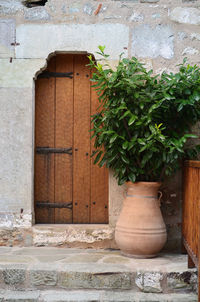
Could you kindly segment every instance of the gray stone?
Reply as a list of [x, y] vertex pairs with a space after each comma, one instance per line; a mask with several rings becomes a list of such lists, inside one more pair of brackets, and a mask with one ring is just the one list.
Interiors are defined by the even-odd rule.
[[80, 10], [80, 6], [81, 8], [80, 3], [76, 3], [76, 2], [70, 6], [69, 9], [69, 13], [71, 14], [78, 13]]
[[140, 0], [141, 3], [157, 3], [161, 0]]
[[164, 58], [169, 59], [173, 58], [174, 54], [174, 52], [173, 47], [174, 49], [173, 40], [174, 40], [173, 33], [170, 27], [165, 25], [159, 25], [154, 28], [153, 28], [148, 25], [139, 25], [133, 29], [132, 40], [132, 55], [142, 57], [146, 57], [155, 58], [159, 56], [163, 57]]
[[103, 259], [103, 263], [115, 263], [117, 264], [130, 263], [130, 259], [126, 257], [126, 258], [124, 257], [116, 256], [112, 255], [114, 256], [106, 257]]
[[24, 241], [24, 245], [25, 247], [29, 247], [33, 245], [33, 239], [32, 235], [27, 234], [25, 237]]
[[17, 13], [21, 11], [22, 13], [25, 9], [25, 8], [21, 2], [20, 0], [1, 0], [0, 3], [0, 14], [7, 15], [12, 15]]
[[135, 282], [138, 287], [144, 292], [149, 293], [158, 293], [162, 292], [161, 282], [163, 279], [163, 274], [158, 272], [146, 272], [144, 273], [138, 273], [135, 279]]
[[73, 289], [78, 288], [93, 289], [91, 288], [100, 289], [131, 289], [132, 285], [132, 277], [130, 273], [112, 273], [108, 272], [102, 273], [70, 272], [62, 272], [60, 275], [59, 285], [65, 288], [69, 288]]
[[139, 22], [144, 20], [144, 15], [140, 13], [135, 12], [134, 11], [130, 17], [129, 21], [134, 22]]
[[66, 258], [63, 262], [72, 263], [92, 263], [96, 262], [95, 263], [103, 257], [103, 255], [99, 254], [79, 254], [81, 255], [77, 255], [71, 256]]
[[43, 291], [40, 296], [40, 301], [49, 302], [101, 302], [99, 301], [108, 302], [197, 302], [197, 296], [194, 294], [162, 294], [141, 293], [133, 291], [104, 291], [92, 290], [86, 291], [80, 290], [72, 291], [74, 290], [66, 291], [53, 290], [51, 291]]
[[114, 19], [120, 19], [123, 17], [120, 15], [109, 15], [104, 17], [105, 20]]
[[184, 49], [182, 53], [182, 55], [189, 55], [187, 54], [191, 55], [194, 55], [199, 53], [200, 52], [196, 49], [192, 47], [188, 47]]
[[[129, 36], [129, 30], [128, 26], [121, 24], [92, 24], [88, 25], [82, 24], [69, 24], [67, 25], [63, 24], [59, 25], [49, 24], [24, 24], [17, 27], [16, 32], [17, 40], [20, 44], [16, 49], [16, 58], [47, 58], [50, 53], [56, 51], [86, 51], [90, 53], [95, 53], [97, 50], [99, 45], [107, 45], [106, 52], [110, 54], [110, 59], [118, 59], [120, 53], [125, 52], [125, 56], [127, 52], [124, 48], [128, 46]], [[33, 44], [34, 46], [34, 52], [33, 49]]]
[[178, 36], [179, 40], [183, 40], [187, 38], [188, 37], [186, 33], [184, 32], [178, 32]]
[[197, 279], [196, 274], [195, 272], [185, 271], [187, 272], [177, 273], [168, 273], [167, 278], [167, 287], [171, 290], [177, 291], [190, 290], [192, 291], [195, 286], [196, 282], [197, 284]]
[[[37, 71], [38, 73], [40, 69], [45, 66], [45, 60], [43, 59], [28, 60], [28, 59], [22, 60], [24, 59], [13, 59], [11, 64], [8, 59], [0, 59], [0, 87], [17, 87], [15, 88], [21, 87], [19, 88], [31, 87], [32, 89], [33, 83], [33, 79]], [[10, 216], [6, 218], [4, 213], [4, 218], [2, 216], [0, 220], [1, 222], [5, 218], [9, 219], [8, 220], [7, 222], [11, 222], [15, 219], [13, 214], [7, 214]], [[19, 207], [17, 208], [15, 209], [19, 209]], [[23, 215], [20, 216], [23, 217]], [[1, 204], [0, 207], [1, 209]]]
[[4, 302], [37, 302], [39, 298], [39, 292], [35, 291], [34, 292], [30, 291], [25, 292], [15, 291], [6, 291], [4, 294]]
[[77, 291], [60, 291], [56, 290], [58, 291], [50, 291], [42, 292], [41, 297], [42, 301], [47, 302], [92, 302], [99, 302], [102, 295], [102, 293], [98, 291], [93, 290], [87, 291], [75, 290]]
[[157, 13], [153, 13], [155, 14], [152, 14], [152, 18], [154, 19], [158, 19], [161, 18], [161, 14]]
[[188, 7], [183, 7], [185, 8], [179, 7], [177, 7], [173, 9], [170, 15], [170, 19], [173, 21], [180, 23], [186, 24], [190, 24], [199, 25], [200, 23], [200, 10], [196, 8]]
[[192, 40], [199, 40], [200, 42], [200, 33], [192, 33], [190, 36]]
[[83, 10], [85, 14], [87, 14], [91, 16], [94, 10], [94, 8], [90, 3], [86, 3], [84, 6]]
[[[32, 106], [33, 102], [32, 93], [32, 88], [23, 88], [12, 88], [10, 81], [6, 80], [6, 74], [4, 71], [4, 83], [8, 88], [0, 88], [1, 111], [0, 112], [0, 134], [1, 140], [0, 151], [1, 155], [0, 162], [0, 176], [1, 180], [0, 185], [0, 191], [3, 192], [0, 198], [0, 211], [4, 212], [5, 220], [0, 222], [5, 229], [10, 222], [6, 220], [7, 215], [4, 211], [11, 212], [11, 207], [13, 212], [18, 214], [13, 222], [13, 227], [19, 226], [24, 227], [30, 227], [32, 224], [32, 215], [28, 213], [26, 219], [20, 218], [19, 209], [23, 208], [27, 211], [27, 207], [31, 206], [32, 198], [31, 188], [32, 186], [31, 176], [27, 177], [31, 174], [32, 148]], [[12, 77], [14, 84], [20, 77], [10, 73], [7, 73], [8, 78]], [[3, 69], [2, 61], [0, 59], [0, 79], [2, 79]], [[8, 65], [6, 66], [12, 66], [8, 60], [4, 60]], [[24, 65], [21, 74], [26, 71]]]
[[50, 16], [44, 7], [33, 7], [35, 8], [31, 8], [27, 10], [26, 11], [24, 15], [25, 17], [25, 19], [34, 21], [41, 20], [50, 20]]
[[25, 270], [23, 269], [12, 269], [6, 268], [8, 269], [3, 270], [3, 274], [4, 282], [9, 285], [13, 285], [20, 284], [24, 283], [25, 279]]
[[42, 286], [40, 285], [55, 286], [57, 283], [57, 272], [55, 271], [48, 271], [42, 270], [38, 270], [36, 271], [32, 271], [30, 272], [31, 284], [34, 286]]
[[0, 57], [3, 58], [8, 57], [12, 57], [14, 54], [14, 47], [10, 44], [15, 42], [15, 20], [11, 19], [1, 19], [0, 22]]

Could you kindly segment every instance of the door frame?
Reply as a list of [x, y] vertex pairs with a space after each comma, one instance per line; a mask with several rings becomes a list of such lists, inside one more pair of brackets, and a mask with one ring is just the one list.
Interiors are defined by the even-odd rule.
[[[36, 74], [35, 80], [37, 80], [38, 75], [43, 71], [45, 70], [48, 64], [48, 61], [54, 56], [61, 54], [70, 54], [77, 55], [81, 54], [86, 56], [90, 54], [86, 52], [54, 52], [54, 53], [49, 55], [47, 60], [47, 63], [44, 68], [41, 69], [39, 73], [38, 71]], [[35, 147], [35, 126], [36, 128], [35, 121], [35, 114], [36, 106], [35, 102], [34, 103], [34, 116], [33, 121], [34, 125], [33, 129], [33, 167], [35, 167], [35, 161], [34, 163], [35, 155], [35, 151], [34, 153]], [[34, 199], [34, 193], [35, 177], [34, 168], [33, 171], [33, 193], [32, 191], [33, 198], [32, 207], [34, 215], [34, 222], [35, 224], [35, 220]], [[110, 177], [108, 175], [108, 223], [105, 224], [108, 225], [109, 223], [109, 209], [110, 211], [109, 202], [109, 182]], [[34, 101], [35, 101], [35, 87], [36, 88], [34, 84]], [[95, 223], [92, 223], [88, 225], [91, 225]], [[67, 224], [65, 225], [69, 225], [71, 224]], [[75, 225], [74, 223], [73, 225]], [[34, 83], [35, 85], [35, 82]]]

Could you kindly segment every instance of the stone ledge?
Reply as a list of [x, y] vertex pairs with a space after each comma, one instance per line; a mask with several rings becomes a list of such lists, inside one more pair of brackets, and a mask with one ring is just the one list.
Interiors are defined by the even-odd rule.
[[0, 248], [0, 288], [7, 290], [13, 289], [21, 291], [32, 290], [32, 291], [43, 290], [59, 290], [63, 289], [68, 290], [90, 290], [94, 289], [99, 290], [129, 290], [137, 293], [142, 292], [147, 293], [170, 294], [176, 294], [191, 293], [195, 292], [197, 285], [197, 278], [196, 269], [187, 269], [187, 257], [184, 255], [175, 255], [163, 254], [156, 258], [152, 259], [135, 259], [122, 256], [119, 251], [115, 250], [74, 249], [41, 247], [35, 248], [19, 248]]
[[197, 296], [194, 294], [152, 294], [136, 293], [132, 291], [97, 291], [93, 290], [89, 291], [85, 291], [81, 290], [77, 291], [51, 291], [39, 291], [33, 292], [29, 291], [27, 292], [5, 291], [4, 293], [0, 293], [0, 301], [3, 302], [54, 302], [105, 302], [150, 302], [148, 301], [155, 302], [197, 302]]
[[86, 247], [107, 248], [111, 248], [116, 247], [114, 241], [114, 229], [108, 225], [104, 224], [100, 225], [100, 224], [94, 225], [96, 224], [87, 224], [79, 225], [72, 224], [66, 225], [36, 225], [32, 228], [33, 232], [33, 244], [36, 246], [61, 246], [85, 248]]

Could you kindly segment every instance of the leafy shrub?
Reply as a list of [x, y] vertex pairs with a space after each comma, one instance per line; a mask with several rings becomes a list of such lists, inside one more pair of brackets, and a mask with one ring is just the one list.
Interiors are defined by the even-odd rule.
[[92, 56], [89, 56], [90, 66], [95, 69], [92, 80], [97, 91], [99, 98], [100, 105], [97, 113], [92, 116], [93, 130], [92, 138], [95, 138], [95, 144], [96, 150], [94, 154], [96, 156], [94, 162], [102, 166], [106, 163], [106, 166], [113, 169], [119, 184], [122, 184], [127, 181], [161, 181], [165, 175], [169, 176], [179, 167], [181, 159], [187, 155], [196, 155], [200, 149], [199, 146], [191, 147], [187, 147], [186, 143], [189, 138], [197, 138], [191, 132], [191, 128], [196, 122], [200, 120], [200, 67], [187, 65], [185, 59], [179, 67], [179, 72], [174, 74], [163, 73], [160, 75], [153, 75], [153, 70], [147, 71], [142, 63], [140, 63], [134, 56], [130, 59], [120, 57], [116, 70], [112, 69], [109, 65], [109, 56], [103, 52], [105, 47], [99, 46], [99, 50], [98, 54], [102, 56], [104, 63], [100, 61], [96, 64]]

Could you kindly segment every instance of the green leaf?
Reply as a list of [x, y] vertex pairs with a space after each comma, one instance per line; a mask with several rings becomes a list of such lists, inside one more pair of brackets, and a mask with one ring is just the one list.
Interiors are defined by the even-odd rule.
[[111, 137], [110, 142], [111, 145], [117, 138], [118, 136], [119, 135], [115, 134]]
[[133, 124], [137, 118], [137, 116], [136, 115], [132, 115], [128, 122], [128, 124], [129, 126]]
[[129, 110], [125, 112], [120, 118], [120, 120], [124, 118], [129, 115], [131, 115], [131, 112]]
[[99, 161], [101, 156], [103, 152], [104, 151], [100, 151], [97, 155], [94, 161], [94, 165], [95, 164]]
[[122, 146], [122, 147], [124, 150], [128, 148], [129, 146], [129, 142], [127, 141], [125, 141]]
[[136, 175], [132, 173], [131, 172], [128, 176], [129, 179], [133, 184], [136, 180]]
[[122, 160], [124, 163], [129, 164], [130, 163], [128, 158], [123, 155], [121, 155]]
[[100, 167], [104, 167], [102, 166], [106, 163], [107, 159], [105, 157], [105, 155], [100, 162], [99, 165]]
[[198, 136], [194, 134], [185, 134], [184, 137], [187, 138], [198, 138]]

